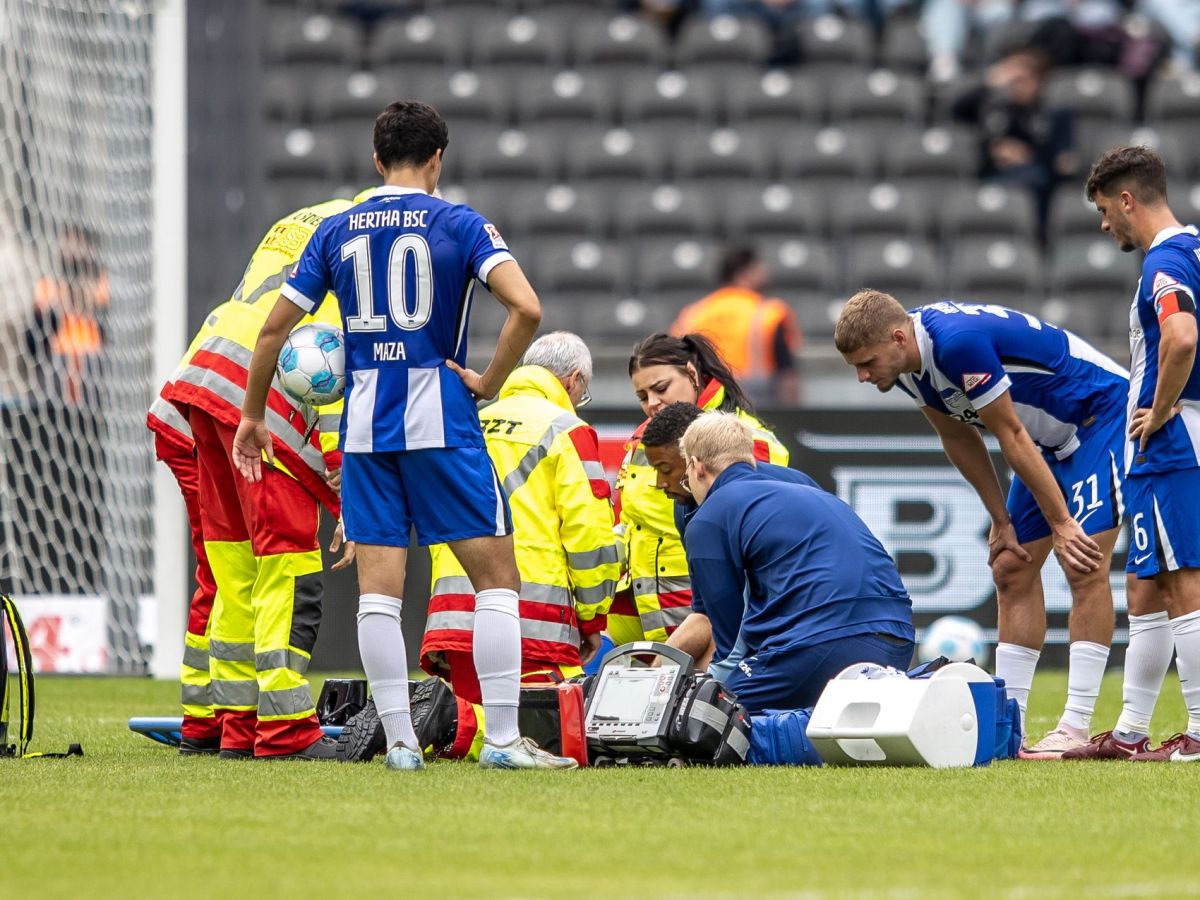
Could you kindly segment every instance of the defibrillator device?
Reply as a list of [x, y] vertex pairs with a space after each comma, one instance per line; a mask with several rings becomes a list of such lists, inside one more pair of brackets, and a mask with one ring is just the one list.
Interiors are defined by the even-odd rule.
[[744, 763], [749, 747], [749, 717], [734, 695], [705, 673], [696, 673], [691, 656], [666, 644], [644, 641], [618, 646], [604, 657], [599, 671], [588, 686], [584, 728], [590, 755], [622, 761], [684, 761], [691, 763], [723, 765]]

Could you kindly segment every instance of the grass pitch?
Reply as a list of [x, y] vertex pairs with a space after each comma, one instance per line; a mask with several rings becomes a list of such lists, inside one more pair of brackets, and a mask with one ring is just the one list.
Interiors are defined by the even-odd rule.
[[[87, 752], [84, 759], [0, 761], [0, 896], [7, 898], [71, 897], [303, 898], [325, 895], [419, 897], [1068, 897], [1185, 896], [1199, 892], [1191, 827], [1200, 785], [1200, 768], [1172, 765], [1007, 762], [982, 769], [946, 771], [890, 769], [587, 770], [575, 773], [481, 772], [469, 764], [437, 763], [421, 774], [390, 773], [380, 764], [225, 762], [209, 758], [184, 758], [126, 730], [129, 715], [174, 715], [178, 686], [144, 679], [40, 679], [37, 749], [58, 750], [77, 739]], [[1066, 691], [1063, 673], [1046, 673], [1036, 682], [1030, 728], [1038, 735], [1054, 725]], [[1178, 728], [1186, 718], [1174, 676], [1165, 685], [1155, 721], [1157, 739]], [[1095, 722], [1110, 727], [1119, 709], [1120, 674], [1106, 680]]]

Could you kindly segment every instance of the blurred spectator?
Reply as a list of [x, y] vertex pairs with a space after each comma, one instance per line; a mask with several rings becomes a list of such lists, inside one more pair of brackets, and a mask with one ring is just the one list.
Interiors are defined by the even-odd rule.
[[792, 311], [782, 299], [765, 297], [768, 279], [766, 266], [753, 248], [741, 246], [728, 249], [721, 260], [720, 276], [722, 287], [681, 310], [669, 332], [676, 337], [691, 333], [702, 333], [711, 340], [755, 405], [793, 405], [799, 402], [799, 380], [795, 356], [803, 341]]
[[94, 233], [81, 226], [73, 225], [65, 228], [60, 235], [56, 271], [39, 279], [35, 286], [32, 322], [26, 332], [26, 345], [32, 369], [29, 374], [30, 384], [48, 398], [58, 398], [71, 405], [79, 405], [90, 387], [98, 386], [97, 369], [103, 342], [103, 320], [109, 304], [109, 278], [102, 267]]
[[957, 77], [960, 71], [963, 52], [972, 33], [984, 34], [1011, 21], [1015, 12], [1016, 0], [927, 0], [922, 9], [921, 21], [930, 60], [930, 78], [946, 83]]
[[[22, 346], [22, 337], [28, 322], [28, 307], [35, 268], [28, 241], [17, 229], [4, 207], [0, 205], [0, 347], [15, 348]], [[23, 394], [25, 354], [20, 352], [2, 352], [0, 356], [0, 405]]]
[[973, 124], [979, 129], [981, 150], [980, 176], [984, 179], [1028, 188], [1034, 195], [1042, 230], [1053, 188], [1060, 179], [1073, 173], [1076, 165], [1074, 154], [1074, 118], [1071, 110], [1063, 108], [1046, 108], [1042, 95], [1051, 63], [1045, 53], [1036, 49], [1024, 49], [1005, 56], [987, 69], [984, 84], [960, 96], [953, 104], [952, 113], [956, 118]]

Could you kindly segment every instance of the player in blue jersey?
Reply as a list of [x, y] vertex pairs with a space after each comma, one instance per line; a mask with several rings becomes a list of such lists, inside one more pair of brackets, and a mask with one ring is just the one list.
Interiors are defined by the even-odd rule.
[[1094, 163], [1085, 188], [1101, 215], [1101, 227], [1125, 251], [1144, 250], [1142, 273], [1130, 313], [1131, 376], [1128, 393], [1128, 441], [1124, 452], [1132, 537], [1127, 568], [1140, 579], [1153, 579], [1168, 614], [1188, 717], [1187, 729], [1155, 749], [1132, 754], [1136, 761], [1200, 761], [1200, 364], [1196, 359], [1197, 337], [1196, 305], [1200, 290], [1200, 236], [1194, 226], [1181, 226], [1168, 205], [1166, 172], [1161, 158], [1147, 147], [1120, 147], [1108, 151]]
[[[474, 401], [494, 396], [527, 347], [541, 318], [538, 298], [495, 227], [470, 208], [434, 197], [448, 140], [447, 125], [429, 105], [408, 101], [390, 104], [375, 121], [374, 162], [385, 183], [362, 202], [321, 222], [289, 279], [255, 346], [241, 422], [234, 445], [235, 462], [251, 482], [258, 478], [262, 450], [271, 451], [262, 417], [268, 389], [282, 343], [292, 327], [330, 291], [337, 296], [344, 325], [347, 386], [341, 436], [343, 459], [341, 491], [345, 539], [356, 543], [359, 581], [358, 638], [363, 663], [388, 741], [387, 765], [395, 770], [424, 767], [409, 708], [407, 664], [400, 615], [410, 528], [422, 544], [449, 543], [476, 589], [473, 653], [488, 723], [479, 765], [485, 768], [573, 768], [575, 761], [545, 753], [519, 735], [517, 725], [520, 661], [517, 571], [507, 502], [486, 450]], [[508, 312], [491, 362], [482, 375], [466, 368], [466, 334], [475, 280], [483, 282]]]
[[751, 711], [813, 707], [827, 683], [847, 666], [867, 662], [904, 669], [912, 659], [913, 639], [911, 604], [891, 557], [849, 506], [822, 489], [758, 472], [753, 451], [753, 432], [732, 413], [705, 413], [688, 427], [681, 444], [689, 487], [699, 507], [688, 523], [685, 544], [693, 592], [692, 613], [679, 630], [698, 619], [710, 630], [716, 659], [726, 659], [740, 639], [747, 653], [724, 682]]
[[[1057, 728], [1022, 753], [1026, 758], [1053, 759], [1088, 742], [1090, 721], [1102, 680], [1114, 628], [1109, 568], [1123, 513], [1121, 460], [1127, 371], [1083, 340], [1027, 314], [1005, 308], [943, 302], [908, 311], [890, 294], [862, 290], [845, 305], [835, 330], [835, 344], [859, 377], [885, 392], [897, 385], [912, 397], [938, 433], [948, 457], [978, 493], [991, 517], [989, 559], [997, 591], [999, 639], [995, 667], [1024, 712], [1047, 629], [1041, 570], [1052, 549], [1058, 555], [1072, 592], [1070, 665], [1066, 706]], [[1006, 501], [980, 432], [984, 427], [994, 435], [1015, 475]]]

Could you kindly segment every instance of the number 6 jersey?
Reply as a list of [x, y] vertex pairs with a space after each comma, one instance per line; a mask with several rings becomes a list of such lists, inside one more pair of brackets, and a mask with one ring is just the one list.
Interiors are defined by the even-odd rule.
[[447, 358], [466, 366], [468, 324], [474, 279], [485, 282], [495, 265], [513, 259], [497, 229], [468, 206], [452, 204], [415, 188], [384, 186], [374, 191], [367, 200], [321, 223], [281, 293], [306, 312], [316, 307], [313, 299], [332, 291], [338, 298], [345, 338], [347, 386], [341, 436], [342, 452], [355, 453], [484, 446], [474, 399], [459, 377], [444, 364]]

